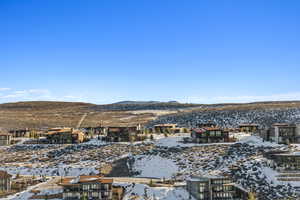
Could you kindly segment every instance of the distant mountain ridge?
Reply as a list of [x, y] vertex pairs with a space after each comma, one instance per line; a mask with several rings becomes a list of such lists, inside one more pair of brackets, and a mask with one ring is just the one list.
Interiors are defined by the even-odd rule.
[[121, 102], [112, 103], [115, 104], [123, 105], [126, 104], [151, 104], [166, 103], [176, 103], [180, 104], [180, 102], [176, 101], [169, 101], [165, 102], [159, 101], [119, 101]]

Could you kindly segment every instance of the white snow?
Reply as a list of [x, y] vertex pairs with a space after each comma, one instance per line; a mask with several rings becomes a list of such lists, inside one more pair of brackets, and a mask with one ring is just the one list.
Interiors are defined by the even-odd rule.
[[247, 143], [248, 145], [255, 146], [273, 147], [281, 147], [284, 145], [279, 145], [279, 144], [266, 141], [263, 141], [263, 139], [257, 136], [244, 136], [246, 137], [242, 137], [239, 142], [243, 143]]
[[[175, 200], [185, 200], [189, 199], [189, 195], [185, 188], [181, 187], [149, 187], [148, 185], [140, 184], [132, 184], [127, 186], [126, 193], [124, 200]], [[193, 198], [191, 198], [191, 200], [196, 200]], [[135, 196], [139, 196], [136, 199]]]
[[182, 134], [170, 135], [172, 136], [162, 138], [157, 140], [155, 144], [156, 146], [165, 147], [188, 147], [201, 146], [218, 145], [227, 145], [225, 144], [229, 145], [234, 143], [207, 143], [203, 144], [195, 143], [183, 143], [184, 138], [190, 137], [190, 134], [188, 133], [180, 133]]
[[134, 164], [134, 171], [140, 172], [140, 175], [136, 176], [138, 177], [143, 177], [162, 178], [171, 178], [179, 169], [178, 167], [172, 160], [163, 158], [159, 156], [136, 156], [135, 158], [136, 160]]

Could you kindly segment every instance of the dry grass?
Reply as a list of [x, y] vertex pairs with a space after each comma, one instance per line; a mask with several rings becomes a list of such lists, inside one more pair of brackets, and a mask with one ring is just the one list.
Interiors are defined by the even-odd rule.
[[80, 119], [85, 113], [89, 113], [81, 125], [83, 127], [105, 125], [105, 126], [112, 125], [110, 126], [123, 125], [135, 125], [139, 123], [144, 124], [160, 115], [168, 114], [176, 112], [198, 112], [210, 110], [249, 110], [258, 109], [281, 108], [289, 108], [300, 107], [300, 101], [286, 102], [266, 102], [243, 104], [225, 104], [203, 105], [203, 108], [195, 109], [180, 109], [180, 111], [171, 111], [165, 110], [161, 111], [157, 110], [153, 112], [145, 110], [135, 111], [111, 111], [94, 109], [95, 105], [86, 103], [62, 102], [52, 102], [42, 101], [40, 102], [20, 102], [16, 103], [0, 104], [0, 128], [12, 129], [15, 128], [31, 128], [54, 127], [61, 126], [76, 127]]
[[139, 123], [143, 124], [157, 116], [156, 114], [144, 112], [136, 113], [125, 111], [100, 111], [92, 109], [95, 105], [93, 104], [65, 102], [22, 102], [18, 103], [0, 104], [0, 127], [8, 129], [19, 128], [32, 128], [55, 127], [61, 126], [76, 127], [82, 116], [86, 113], [88, 114], [81, 126], [83, 127], [105, 125], [109, 125], [113, 126], [120, 125], [135, 125]]

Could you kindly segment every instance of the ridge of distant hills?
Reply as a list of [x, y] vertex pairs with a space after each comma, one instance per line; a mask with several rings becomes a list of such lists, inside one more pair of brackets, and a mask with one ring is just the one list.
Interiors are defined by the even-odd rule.
[[178, 101], [170, 101], [166, 102], [156, 101], [119, 101], [121, 102], [112, 103], [115, 104], [123, 104], [121, 105], [128, 104], [151, 104], [166, 103], [176, 103], [180, 104], [179, 103]]
[[211, 104], [187, 104], [174, 101], [169, 102], [149, 101], [124, 101], [111, 104], [98, 105], [89, 103], [77, 102], [34, 101], [27, 102], [5, 103], [0, 105], [0, 128], [12, 129], [13, 128], [36, 128], [47, 127], [66, 126], [75, 127], [84, 114], [88, 114], [81, 126], [118, 125], [131, 125], [139, 123], [151, 125], [158, 123], [168, 123], [173, 122], [183, 126], [194, 126], [199, 122], [208, 121], [215, 121], [218, 125], [228, 127], [236, 126], [239, 122], [253, 122], [267, 125], [274, 122], [289, 122], [300, 121], [300, 101], [283, 101], [243, 103]]

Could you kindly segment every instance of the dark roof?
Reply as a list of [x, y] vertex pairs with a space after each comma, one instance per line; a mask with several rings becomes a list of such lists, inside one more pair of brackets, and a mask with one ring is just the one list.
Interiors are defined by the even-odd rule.
[[238, 126], [243, 127], [247, 126], [252, 127], [256, 127], [260, 125], [256, 124], [241, 124]]
[[281, 123], [277, 123], [273, 124], [273, 126], [282, 127], [296, 127], [296, 125], [295, 124]]
[[1, 136], [11, 136], [11, 134], [7, 133], [0, 133]]

